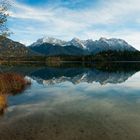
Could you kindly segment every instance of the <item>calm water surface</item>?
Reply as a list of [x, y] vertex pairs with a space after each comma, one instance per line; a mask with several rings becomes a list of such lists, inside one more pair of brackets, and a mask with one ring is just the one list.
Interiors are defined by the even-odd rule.
[[22, 74], [27, 78], [31, 79], [32, 85], [25, 90], [20, 94], [13, 96], [5, 96], [7, 107], [4, 112], [0, 117], [0, 140], [140, 140], [140, 71], [140, 66], [132, 66], [128, 64], [124, 64], [120, 66], [98, 67], [60, 67], [55, 68], [44, 66], [0, 66], [2, 72], [13, 72]]

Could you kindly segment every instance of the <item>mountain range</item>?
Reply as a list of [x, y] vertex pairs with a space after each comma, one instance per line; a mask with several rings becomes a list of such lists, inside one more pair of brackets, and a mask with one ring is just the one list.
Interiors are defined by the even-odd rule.
[[39, 56], [37, 55], [44, 56], [64, 55], [71, 55], [75, 56], [88, 55], [97, 54], [101, 52], [111, 51], [115, 51], [119, 52], [119, 51], [123, 52], [126, 51], [133, 52], [138, 51], [124, 40], [120, 39], [110, 38], [112, 39], [101, 38], [98, 40], [93, 41], [92, 39], [85, 40], [81, 40], [77, 38], [73, 38], [73, 39], [69, 41], [65, 41], [51, 37], [46, 37], [39, 39], [35, 42], [29, 46], [26, 46], [18, 42], [16, 42], [12, 40], [5, 37], [0, 36], [0, 56], [18, 57], [18, 56], [22, 57], [27, 56]]
[[69, 41], [65, 41], [58, 39], [49, 37], [45, 37], [45, 38], [38, 39], [38, 40], [29, 46], [30, 49], [39, 53], [46, 55], [81, 55], [96, 54], [100, 52], [109, 51], [109, 50], [114, 51], [134, 51], [132, 52], [136, 51], [136, 49], [130, 45], [125, 41], [121, 39], [110, 38], [112, 39], [101, 38], [98, 40], [93, 41], [92, 39], [85, 40], [81, 40], [77, 38], [73, 38], [73, 39]]

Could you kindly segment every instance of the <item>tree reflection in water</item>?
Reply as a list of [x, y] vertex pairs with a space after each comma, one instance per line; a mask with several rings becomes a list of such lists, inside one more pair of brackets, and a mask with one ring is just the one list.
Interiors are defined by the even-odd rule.
[[10, 95], [15, 95], [22, 92], [27, 86], [31, 84], [31, 81], [27, 79], [22, 75], [14, 73], [1, 73], [0, 76], [0, 115], [3, 115], [5, 110], [6, 109], [8, 105], [7, 101], [7, 97]]

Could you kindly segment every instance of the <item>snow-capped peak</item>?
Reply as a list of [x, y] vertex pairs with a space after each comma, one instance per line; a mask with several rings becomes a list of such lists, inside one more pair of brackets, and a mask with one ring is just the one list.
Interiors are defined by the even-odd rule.
[[51, 37], [47, 37], [43, 38], [43, 43], [48, 43], [56, 45], [62, 45], [63, 46], [66, 42], [62, 40]]
[[86, 49], [85, 41], [83, 40], [79, 40], [81, 39], [74, 37], [76, 38], [74, 38], [70, 41], [67, 42], [68, 45], [71, 45], [76, 46], [83, 49]]
[[38, 39], [38, 40], [31, 45], [31, 46], [35, 46], [40, 45], [44, 43], [47, 43], [55, 45], [59, 45], [64, 46], [66, 42], [59, 39], [58, 39], [51, 37], [45, 37]]
[[125, 41], [121, 39], [111, 38], [109, 39], [102, 37], [98, 40], [101, 41], [105, 42], [111, 45], [113, 45], [117, 43], [121, 45], [125, 45], [123, 44], [127, 45], [129, 44]]
[[134, 51], [135, 49], [125, 41], [121, 39], [112, 38], [108, 39], [101, 37], [103, 38], [101, 38], [98, 40], [107, 44], [110, 50], [123, 50], [121, 51], [125, 50], [129, 50]]

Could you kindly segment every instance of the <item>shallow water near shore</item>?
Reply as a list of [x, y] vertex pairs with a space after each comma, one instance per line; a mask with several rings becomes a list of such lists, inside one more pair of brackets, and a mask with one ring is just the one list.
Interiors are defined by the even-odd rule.
[[109, 66], [89, 67], [58, 67], [36, 66], [0, 66], [2, 72], [12, 72], [22, 74], [28, 79], [30, 79], [32, 84], [20, 94], [13, 96], [6, 96], [7, 107], [4, 112], [4, 114], [0, 116], [0, 140], [71, 140], [140, 140], [140, 134], [139, 132], [140, 128], [140, 68], [139, 64], [134, 65], [124, 64], [114, 66], [110, 64]]

